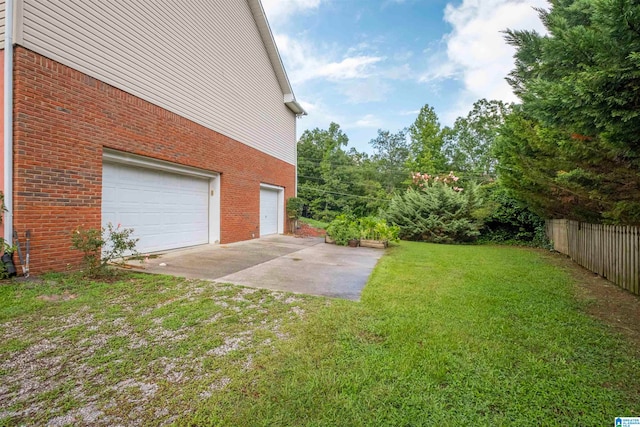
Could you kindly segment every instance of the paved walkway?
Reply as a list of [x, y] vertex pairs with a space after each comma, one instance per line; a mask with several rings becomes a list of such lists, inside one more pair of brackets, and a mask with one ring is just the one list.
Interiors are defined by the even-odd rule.
[[[356, 300], [360, 298], [361, 292], [378, 260], [383, 254], [385, 250], [366, 248], [352, 248], [325, 244], [322, 238], [298, 238], [290, 236], [275, 235], [247, 241], [223, 245], [206, 245], [168, 252], [156, 258], [152, 257], [143, 265], [146, 272], [209, 280], [252, 287]], [[131, 266], [139, 266], [139, 262], [132, 262]]]

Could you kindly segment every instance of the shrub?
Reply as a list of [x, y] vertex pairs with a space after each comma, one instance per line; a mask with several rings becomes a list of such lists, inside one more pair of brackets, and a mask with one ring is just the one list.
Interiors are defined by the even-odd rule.
[[507, 190], [498, 183], [494, 183], [481, 189], [485, 197], [487, 214], [484, 220], [484, 227], [481, 232], [480, 239], [484, 242], [507, 244], [520, 244], [543, 247], [548, 247], [548, 242], [546, 236], [544, 219], [531, 211], [522, 203], [512, 197]]
[[133, 229], [129, 228], [121, 228], [119, 223], [115, 228], [112, 223], [108, 223], [106, 228], [96, 229], [87, 229], [79, 227], [72, 233], [72, 247], [83, 252], [83, 261], [84, 271], [87, 276], [94, 277], [103, 275], [107, 272], [108, 265], [112, 263], [123, 264], [125, 255], [133, 256], [137, 256], [136, 245], [139, 239], [131, 237], [133, 233]]
[[396, 226], [391, 226], [383, 219], [370, 216], [357, 219], [352, 215], [344, 214], [338, 216], [327, 226], [327, 233], [338, 245], [347, 245], [350, 239], [366, 239], [386, 241], [397, 241], [400, 229]]
[[305, 201], [301, 198], [297, 197], [292, 197], [287, 200], [286, 207], [287, 217], [291, 220], [297, 219], [301, 216]]
[[386, 241], [397, 241], [399, 238], [400, 227], [396, 226], [391, 226], [387, 224], [386, 220], [375, 217], [369, 216], [358, 219], [358, 224], [360, 232], [360, 238], [364, 239]]
[[347, 245], [349, 240], [360, 238], [360, 231], [357, 220], [352, 215], [342, 214], [336, 217], [327, 227], [327, 233], [331, 238], [335, 240], [336, 244], [343, 245]]
[[292, 234], [295, 233], [297, 225], [297, 221], [301, 216], [304, 205], [304, 200], [300, 198], [296, 197], [292, 197], [287, 199], [286, 206], [286, 210], [289, 230]]
[[458, 178], [452, 173], [445, 176], [433, 176], [417, 173], [413, 175], [414, 183], [405, 193], [394, 195], [385, 216], [388, 221], [400, 228], [400, 237], [404, 239], [440, 243], [472, 242], [479, 236], [482, 225], [482, 212], [479, 208], [480, 204], [476, 194], [477, 190], [475, 185], [466, 185], [463, 189], [458, 182]]

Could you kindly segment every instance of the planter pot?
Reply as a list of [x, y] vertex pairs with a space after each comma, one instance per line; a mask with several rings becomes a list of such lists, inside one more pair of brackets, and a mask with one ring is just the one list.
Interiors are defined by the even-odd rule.
[[357, 239], [350, 239], [348, 242], [348, 246], [351, 247], [358, 247], [360, 245], [360, 241]]
[[361, 239], [360, 242], [360, 247], [378, 248], [383, 249], [388, 247], [388, 240], [379, 240]]
[[325, 235], [325, 243], [331, 244], [335, 244], [335, 240], [330, 237], [331, 236]]

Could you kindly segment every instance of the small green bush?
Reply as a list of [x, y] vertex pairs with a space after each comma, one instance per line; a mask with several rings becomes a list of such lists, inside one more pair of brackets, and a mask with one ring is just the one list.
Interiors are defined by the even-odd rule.
[[121, 228], [120, 224], [114, 227], [112, 223], [108, 223], [106, 228], [97, 229], [78, 227], [72, 234], [72, 247], [83, 252], [83, 259], [84, 273], [90, 277], [97, 277], [104, 276], [108, 271], [108, 267], [109, 263], [123, 264], [125, 255], [134, 256], [139, 256], [135, 248], [139, 238], [131, 238], [134, 230], [130, 228]]
[[339, 245], [347, 245], [350, 239], [360, 239], [360, 230], [358, 224], [358, 222], [354, 216], [345, 214], [340, 214], [327, 226], [327, 234]]
[[297, 197], [292, 197], [287, 200], [286, 207], [287, 217], [291, 220], [297, 219], [301, 216], [303, 207], [305, 203], [304, 199]]
[[369, 216], [358, 219], [358, 225], [360, 232], [360, 238], [363, 239], [385, 241], [398, 241], [399, 237], [400, 229], [398, 226], [391, 226], [383, 219], [377, 217]]
[[391, 226], [383, 219], [370, 216], [357, 219], [353, 215], [341, 214], [327, 226], [327, 233], [338, 245], [347, 245], [350, 239], [365, 239], [387, 241], [397, 241], [399, 237], [400, 228], [396, 226]]

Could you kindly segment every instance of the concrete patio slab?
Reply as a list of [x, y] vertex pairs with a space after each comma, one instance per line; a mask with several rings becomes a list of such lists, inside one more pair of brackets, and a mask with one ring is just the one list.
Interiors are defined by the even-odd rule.
[[321, 243], [317, 245], [302, 249], [296, 252], [284, 255], [269, 261], [217, 279], [218, 282], [225, 282], [252, 287], [341, 298], [353, 300], [358, 300], [371, 272], [384, 251], [368, 248], [352, 248]]
[[[145, 272], [230, 283], [252, 287], [315, 295], [358, 300], [362, 290], [378, 260], [383, 254], [384, 250], [365, 248], [352, 248], [325, 244], [322, 238], [303, 238], [275, 235], [253, 240], [223, 245], [206, 245], [168, 252], [149, 259], [143, 266]], [[129, 264], [135, 268], [141, 265], [134, 261]]]

